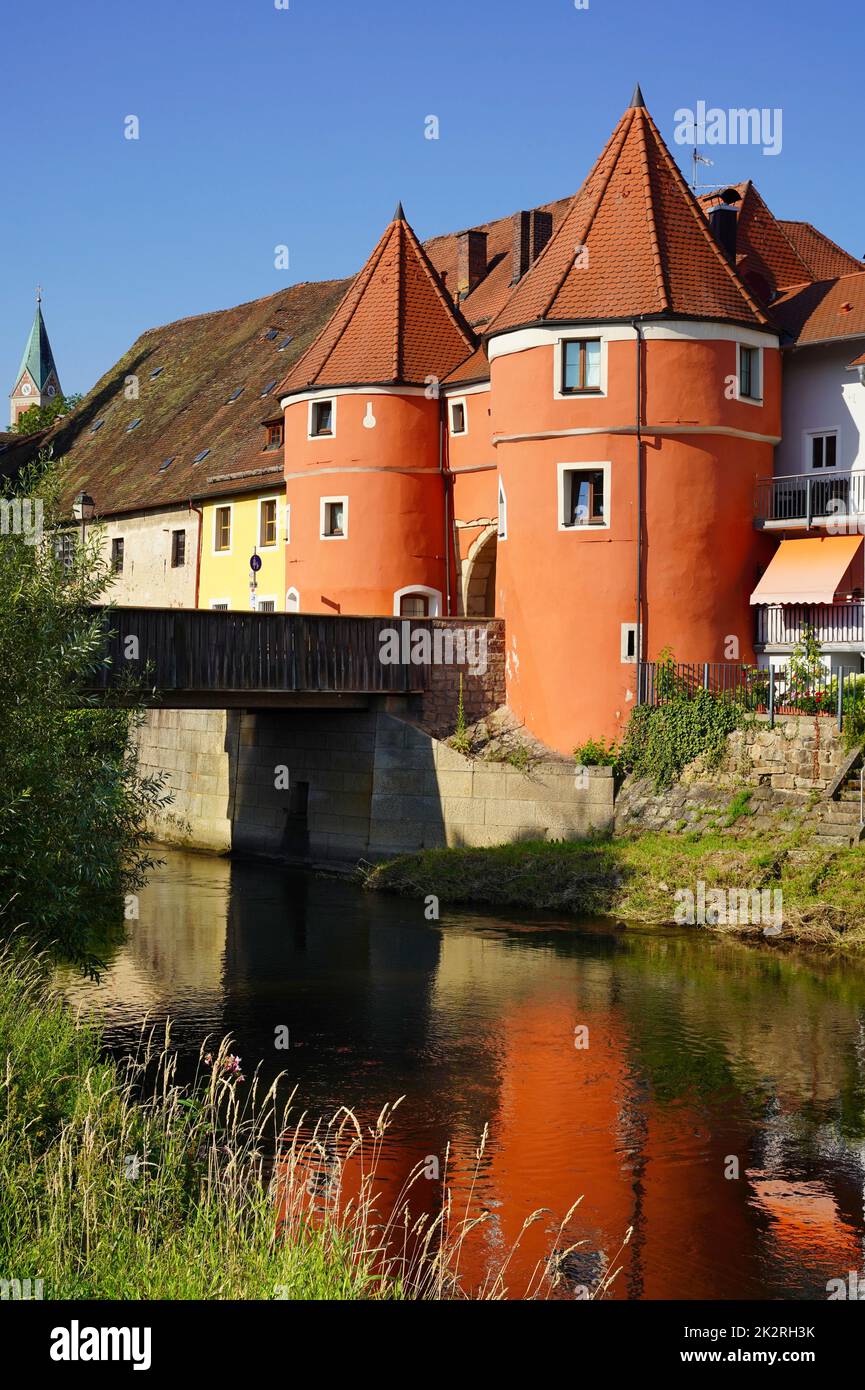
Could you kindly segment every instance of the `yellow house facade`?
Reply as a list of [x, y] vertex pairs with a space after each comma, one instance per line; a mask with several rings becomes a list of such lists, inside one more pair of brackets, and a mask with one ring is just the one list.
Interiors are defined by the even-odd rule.
[[[284, 489], [271, 489], [260, 493], [223, 496], [203, 501], [198, 608], [247, 611], [284, 612], [286, 604], [284, 547], [288, 539], [289, 518]], [[253, 587], [250, 560], [256, 554], [261, 562]]]

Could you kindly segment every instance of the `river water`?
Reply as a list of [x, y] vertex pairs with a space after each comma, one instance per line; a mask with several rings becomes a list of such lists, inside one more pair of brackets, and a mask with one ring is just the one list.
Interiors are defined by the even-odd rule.
[[[350, 882], [163, 850], [164, 861], [140, 896], [139, 914], [98, 985], [64, 977], [74, 1003], [101, 1016], [112, 1049], [137, 1045], [143, 1020], [173, 1019], [173, 1039], [190, 1069], [206, 1035], [232, 1034], [245, 1071], [287, 1072], [301, 1106], [314, 1117], [346, 1104], [371, 1123], [383, 1105], [404, 1096], [388, 1135], [379, 1175], [384, 1200], [396, 1195], [416, 1163], [428, 1165], [428, 1204], [439, 1200], [435, 1171], [450, 1144], [449, 1181], [459, 1203], [474, 1183], [474, 1202], [490, 1214], [469, 1255], [470, 1283], [511, 1248], [527, 1215], [541, 1207], [550, 1211], [525, 1234], [509, 1270], [509, 1287], [517, 1297], [574, 1200], [583, 1198], [558, 1244], [581, 1243], [566, 1264], [560, 1295], [574, 1297], [612, 1263], [628, 1228], [634, 1228], [609, 1298], [826, 1298], [828, 1281], [863, 1269], [865, 1166], [865, 961], [747, 946], [694, 929], [626, 930], [612, 923], [512, 919], [446, 909], [438, 923], [425, 921], [423, 903], [364, 893]], [[479, 1165], [474, 1152], [486, 1124], [490, 1131]]]

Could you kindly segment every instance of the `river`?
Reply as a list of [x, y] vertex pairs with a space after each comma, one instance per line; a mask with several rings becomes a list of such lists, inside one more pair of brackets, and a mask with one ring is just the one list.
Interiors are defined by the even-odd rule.
[[473, 1199], [490, 1214], [469, 1255], [470, 1283], [512, 1246], [527, 1215], [541, 1207], [550, 1212], [525, 1234], [508, 1273], [516, 1297], [573, 1201], [582, 1198], [559, 1243], [580, 1243], [566, 1263], [560, 1297], [578, 1297], [614, 1259], [628, 1228], [634, 1229], [608, 1297], [626, 1299], [725, 1299], [826, 1298], [828, 1281], [863, 1269], [865, 1166], [865, 961], [746, 945], [693, 929], [625, 930], [615, 923], [514, 918], [445, 909], [439, 922], [425, 921], [424, 903], [370, 894], [343, 880], [290, 873], [276, 867], [161, 851], [164, 860], [140, 895], [139, 914], [98, 985], [64, 974], [64, 985], [76, 1005], [100, 1015], [112, 1050], [137, 1045], [143, 1020], [173, 1019], [173, 1040], [189, 1070], [205, 1037], [230, 1033], [247, 1075], [259, 1064], [265, 1079], [286, 1071], [302, 1108], [315, 1117], [346, 1104], [371, 1123], [383, 1105], [404, 1096], [388, 1134], [379, 1177], [384, 1200], [395, 1195], [416, 1163], [427, 1163], [430, 1206], [441, 1189], [435, 1177], [450, 1142], [449, 1180], [458, 1202], [467, 1195], [483, 1126], [490, 1128]]

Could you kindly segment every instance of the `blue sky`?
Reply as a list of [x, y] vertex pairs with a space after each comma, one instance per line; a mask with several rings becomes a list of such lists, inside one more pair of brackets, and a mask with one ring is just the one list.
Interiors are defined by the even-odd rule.
[[[702, 0], [590, 0], [586, 10], [570, 0], [289, 0], [289, 10], [275, 8], [282, 0], [41, 0], [40, 7], [6, 5], [2, 22], [3, 81], [0, 87], [6, 195], [0, 230], [0, 377], [10, 391], [32, 317], [35, 284], [44, 285], [43, 307], [65, 391], [87, 390], [146, 327], [241, 302], [297, 281], [343, 276], [359, 268], [400, 199], [421, 238], [464, 227], [575, 191], [640, 81], [647, 104], [687, 172], [689, 152], [673, 144], [675, 110], [695, 106], [782, 108], [784, 149], [774, 158], [753, 147], [715, 146], [704, 177], [725, 183], [751, 176], [777, 215], [814, 221], [855, 255], [865, 252], [865, 187], [859, 173], [861, 134], [860, 64], [865, 17], [841, 0]], [[124, 119], [133, 114], [141, 121], [138, 141], [124, 139]], [[289, 272], [274, 268], [274, 247], [289, 246]], [[423, 138], [428, 115], [439, 117], [440, 139]]]

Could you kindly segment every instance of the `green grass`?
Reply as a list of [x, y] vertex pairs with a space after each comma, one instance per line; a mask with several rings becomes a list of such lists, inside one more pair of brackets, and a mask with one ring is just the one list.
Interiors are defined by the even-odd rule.
[[[266, 1152], [273, 1150], [275, 1111], [271, 1096], [262, 1097], [254, 1115], [240, 1108], [225, 1049], [218, 1050], [194, 1094], [174, 1084], [171, 1052], [144, 1054], [126, 1067], [101, 1058], [97, 1031], [76, 1019], [48, 984], [39, 962], [6, 949], [0, 956], [0, 1045], [7, 1061], [0, 1087], [0, 1263], [5, 1278], [43, 1278], [45, 1298], [96, 1299], [348, 1299], [398, 1296], [397, 1282], [373, 1274], [362, 1218], [325, 1220], [315, 1226], [267, 1172]], [[155, 1078], [143, 1100], [137, 1092], [148, 1060]]]
[[[848, 947], [865, 946], [865, 846], [837, 850], [815, 847], [807, 832], [796, 830], [789, 833], [649, 833], [633, 838], [599, 838], [583, 842], [530, 842], [493, 848], [433, 850], [402, 856], [365, 872], [365, 885], [372, 889], [422, 897], [434, 894], [444, 903], [483, 905], [492, 908], [518, 908], [580, 916], [614, 916], [635, 922], [666, 924], [674, 921], [676, 890], [705, 882], [707, 887], [781, 889], [784, 896], [785, 939]], [[749, 813], [745, 800], [735, 798], [725, 819], [728, 825]], [[760, 935], [760, 927], [740, 929]]]

